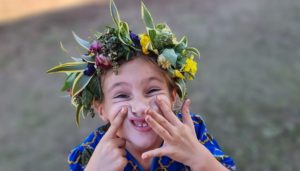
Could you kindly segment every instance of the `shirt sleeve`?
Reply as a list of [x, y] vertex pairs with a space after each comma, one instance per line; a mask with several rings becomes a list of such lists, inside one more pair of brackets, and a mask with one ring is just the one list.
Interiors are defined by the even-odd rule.
[[217, 142], [208, 132], [205, 124], [203, 120], [200, 115], [191, 114], [192, 118], [193, 122], [194, 120], [195, 129], [199, 142], [204, 145], [219, 162], [227, 168], [232, 171], [236, 171], [236, 166], [232, 158], [224, 153], [221, 149]]
[[84, 142], [74, 148], [70, 153], [68, 157], [68, 161], [69, 167], [71, 171], [84, 171], [85, 168], [93, 152], [100, 140], [104, 134], [104, 132], [103, 132], [98, 129], [99, 130], [96, 130], [87, 137], [84, 141]]

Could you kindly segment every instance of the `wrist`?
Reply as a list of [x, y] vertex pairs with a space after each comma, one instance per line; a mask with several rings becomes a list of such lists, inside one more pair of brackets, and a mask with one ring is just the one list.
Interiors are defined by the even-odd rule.
[[195, 154], [190, 156], [193, 156], [192, 159], [190, 159], [188, 163], [187, 163], [189, 167], [190, 167], [192, 171], [200, 171], [198, 170], [205, 171], [212, 170], [213, 166], [217, 163], [214, 162], [216, 162], [214, 157], [207, 148], [203, 145], [199, 143], [196, 147]]
[[195, 147], [197, 148], [193, 151], [195, 152], [194, 155], [189, 155], [192, 157], [187, 161], [186, 165], [187, 165], [193, 170], [191, 171], [195, 171], [199, 170], [203, 171], [207, 170], [207, 166], [208, 162], [209, 154], [208, 155], [209, 152], [202, 144], [198, 143]]

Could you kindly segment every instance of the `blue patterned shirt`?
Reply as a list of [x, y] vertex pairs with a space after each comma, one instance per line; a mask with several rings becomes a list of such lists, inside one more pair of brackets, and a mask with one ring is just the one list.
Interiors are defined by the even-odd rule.
[[[89, 160], [94, 150], [101, 139], [105, 133], [107, 129], [102, 126], [97, 129], [92, 133], [79, 145], [72, 150], [69, 156], [68, 160], [69, 166], [71, 171], [83, 171]], [[230, 170], [235, 171], [236, 167], [234, 162], [230, 156], [225, 155], [216, 141], [208, 132], [206, 128], [205, 124], [202, 118], [198, 115], [191, 114], [192, 118], [194, 122], [194, 127], [196, 132], [197, 138], [201, 144], [203, 144], [213, 155], [220, 163]], [[172, 171], [187, 171], [192, 170], [188, 166], [173, 160], [165, 155], [161, 157], [155, 157], [152, 161], [151, 167], [150, 171], [161, 171], [165, 170]], [[123, 171], [143, 171], [143, 169], [136, 159], [126, 150], [126, 157], [128, 160], [128, 162]], [[182, 120], [181, 114], [178, 114], [178, 119]]]

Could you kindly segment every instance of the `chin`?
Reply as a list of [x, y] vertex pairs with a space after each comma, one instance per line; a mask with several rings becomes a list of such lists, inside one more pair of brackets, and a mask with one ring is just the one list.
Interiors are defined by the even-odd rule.
[[139, 137], [140, 138], [134, 137], [136, 138], [132, 138], [129, 140], [135, 148], [139, 149], [139, 151], [143, 151], [155, 148], [155, 147], [159, 140], [158, 138], [154, 139], [153, 138]]
[[134, 131], [130, 132], [128, 132], [129, 134], [125, 137], [130, 144], [139, 151], [144, 151], [152, 149], [157, 148], [159, 147], [162, 141], [162, 140], [155, 132], [151, 131], [147, 133], [138, 133]]

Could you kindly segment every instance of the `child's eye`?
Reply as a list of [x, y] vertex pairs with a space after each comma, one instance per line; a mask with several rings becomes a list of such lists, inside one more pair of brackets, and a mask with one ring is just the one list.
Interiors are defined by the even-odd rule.
[[114, 99], [119, 98], [128, 98], [129, 96], [125, 94], [118, 94], [118, 95], [114, 97]]
[[160, 89], [156, 88], [152, 88], [154, 89], [150, 89], [147, 93], [148, 94], [150, 94], [160, 91]]

